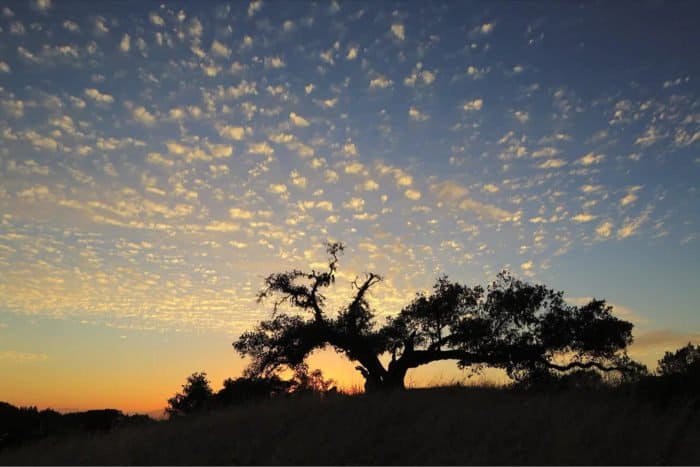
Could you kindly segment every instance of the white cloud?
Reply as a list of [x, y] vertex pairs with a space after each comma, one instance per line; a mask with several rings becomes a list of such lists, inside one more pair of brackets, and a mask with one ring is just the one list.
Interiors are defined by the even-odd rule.
[[165, 22], [164, 19], [154, 12], [150, 12], [152, 13], [149, 13], [149, 20], [154, 26], [158, 26], [161, 27], [165, 26]]
[[393, 84], [393, 81], [385, 77], [385, 76], [380, 75], [375, 78], [370, 80], [370, 88], [373, 89], [383, 89], [389, 87]]
[[231, 208], [229, 211], [229, 216], [234, 219], [239, 219], [248, 220], [253, 218], [254, 216], [254, 212], [239, 208]]
[[228, 58], [231, 54], [231, 49], [224, 44], [218, 41], [219, 40], [214, 40], [211, 45], [210, 49], [213, 55]]
[[350, 174], [359, 174], [364, 172], [365, 171], [365, 167], [362, 163], [357, 161], [353, 161], [346, 165], [344, 169], [345, 173]]
[[274, 150], [268, 143], [264, 142], [254, 143], [249, 144], [248, 148], [248, 152], [252, 154], [258, 154], [270, 156], [270, 155], [274, 154]]
[[479, 30], [481, 33], [482, 34], [490, 34], [493, 30], [494, 26], [493, 23], [484, 23], [479, 29]]
[[588, 166], [597, 164], [603, 161], [607, 157], [603, 154], [595, 154], [591, 152], [587, 154], [576, 160], [575, 164], [579, 165]]
[[468, 197], [469, 190], [465, 187], [451, 180], [447, 180], [430, 186], [431, 190], [436, 196], [439, 201], [455, 206], [463, 210], [472, 212], [480, 217], [501, 222], [513, 221], [518, 218], [517, 213], [512, 213], [506, 210], [491, 204], [483, 203]]
[[110, 95], [105, 93], [101, 93], [101, 92], [94, 88], [89, 88], [84, 91], [86, 96], [96, 102], [106, 104], [110, 104], [114, 102], [114, 98]]
[[9, 73], [11, 70], [10, 66], [5, 62], [4, 61], [0, 61], [0, 72], [3, 73]]
[[613, 221], [607, 220], [597, 226], [595, 230], [597, 237], [601, 239], [609, 238], [611, 236], [614, 226]]
[[286, 65], [282, 58], [281, 59], [278, 55], [273, 57], [265, 57], [264, 60], [264, 64], [265, 68], [268, 68], [277, 69], [285, 67]]
[[414, 189], [407, 189], [404, 193], [405, 197], [411, 200], [419, 200], [421, 197], [421, 193], [418, 191]]
[[147, 126], [151, 126], [155, 124], [157, 120], [155, 116], [142, 106], [139, 106], [134, 109], [132, 113], [135, 120]]
[[262, 0], [254, 0], [249, 3], [248, 10], [247, 9], [248, 16], [254, 16], [257, 12], [261, 10], [263, 4]]
[[33, 2], [33, 6], [38, 10], [42, 12], [45, 12], [49, 10], [52, 6], [52, 1], [50, 0], [34, 0]]
[[462, 109], [467, 112], [472, 111], [478, 111], [482, 109], [483, 105], [483, 100], [481, 99], [474, 99], [476, 100], [469, 101], [463, 104]]
[[617, 232], [617, 239], [624, 239], [632, 236], [636, 234], [641, 226], [649, 219], [650, 211], [649, 207], [638, 216], [639, 217], [633, 218], [628, 218], [623, 225]]
[[223, 126], [218, 128], [219, 135], [225, 138], [238, 141], [242, 140], [245, 136], [245, 128], [236, 126]]
[[357, 58], [358, 54], [358, 48], [356, 47], [350, 47], [348, 50], [346, 57], [346, 60], [354, 60]]
[[562, 167], [568, 164], [567, 163], [566, 161], [562, 159], [549, 159], [545, 161], [536, 166], [541, 169], [554, 169]]
[[575, 216], [571, 217], [573, 221], [579, 223], [586, 223], [594, 220], [598, 217], [597, 216], [586, 213], [580, 213]]
[[287, 192], [287, 188], [285, 184], [270, 184], [268, 187], [268, 192], [276, 194], [283, 194]]
[[410, 106], [408, 114], [409, 114], [409, 118], [414, 121], [425, 121], [429, 119], [430, 117], [416, 108], [412, 106]]
[[302, 176], [298, 171], [294, 170], [290, 173], [290, 177], [292, 184], [300, 188], [305, 189], [307, 186], [307, 181], [306, 177]]
[[347, 209], [359, 212], [363, 210], [365, 205], [365, 201], [361, 198], [357, 197], [353, 197], [344, 203], [343, 202], [343, 207]]
[[529, 115], [527, 112], [523, 111], [514, 111], [513, 114], [514, 118], [518, 120], [519, 122], [524, 124], [525, 123], [530, 120], [529, 119]]
[[129, 34], [124, 34], [120, 42], [119, 47], [120, 50], [125, 53], [129, 52], [130, 50], [131, 45], [130, 38]]
[[646, 129], [645, 133], [640, 136], [635, 140], [635, 144], [643, 147], [647, 147], [652, 145], [661, 139], [665, 138], [667, 135], [660, 133], [658, 129], [655, 126], [651, 125]]
[[290, 120], [294, 126], [303, 127], [308, 127], [310, 124], [308, 120], [297, 114], [293, 112], [292, 111], [289, 115]]
[[147, 162], [154, 165], [161, 165], [166, 167], [170, 167], [174, 165], [173, 161], [164, 157], [160, 153], [154, 152], [149, 152], [146, 158]]
[[65, 20], [62, 24], [63, 28], [71, 32], [75, 33], [80, 31], [80, 28], [78, 24], [70, 20]]
[[636, 193], [644, 187], [641, 186], [634, 186], [627, 188], [627, 194], [622, 198], [621, 198], [620, 202], [621, 208], [632, 204], [637, 201], [638, 197]]
[[391, 29], [392, 34], [398, 39], [402, 41], [405, 40], [405, 28], [403, 24], [398, 24], [394, 23], [396, 24], [392, 24]]

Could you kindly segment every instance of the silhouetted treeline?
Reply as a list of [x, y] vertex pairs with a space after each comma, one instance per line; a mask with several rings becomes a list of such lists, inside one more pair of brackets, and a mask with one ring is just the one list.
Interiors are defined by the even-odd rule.
[[62, 414], [52, 409], [39, 410], [35, 407], [17, 407], [5, 402], [0, 402], [0, 450], [10, 446], [17, 446], [31, 440], [55, 436], [60, 436], [75, 433], [90, 433], [107, 432], [117, 427], [154, 422], [148, 415], [126, 415], [119, 410], [113, 409], [92, 410]]
[[240, 404], [252, 401], [270, 399], [276, 397], [313, 393], [314, 394], [324, 394], [336, 391], [333, 380], [325, 380], [320, 369], [309, 371], [307, 365], [302, 364], [295, 366], [293, 376], [288, 380], [284, 380], [276, 375], [268, 377], [241, 377], [234, 379], [228, 378], [224, 380], [222, 389], [215, 393], [212, 388], [205, 372], [196, 372], [189, 376], [181, 391], [167, 401], [169, 405], [166, 411], [171, 417], [191, 414]]

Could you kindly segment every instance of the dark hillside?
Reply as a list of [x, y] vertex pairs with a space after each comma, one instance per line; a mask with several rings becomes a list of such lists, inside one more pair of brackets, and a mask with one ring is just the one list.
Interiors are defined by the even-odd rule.
[[35, 444], [0, 453], [0, 464], [389, 464], [642, 464], [700, 464], [700, 409], [696, 402], [687, 400], [663, 407], [646, 398], [608, 391], [565, 391], [552, 393], [480, 388], [443, 388], [363, 396], [331, 396], [321, 399], [312, 396], [255, 403], [198, 416], [185, 417], [169, 422], [118, 429], [103, 435], [39, 441]]

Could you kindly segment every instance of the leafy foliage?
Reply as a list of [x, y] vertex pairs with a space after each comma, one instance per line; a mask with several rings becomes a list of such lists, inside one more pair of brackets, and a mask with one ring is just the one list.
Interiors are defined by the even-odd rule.
[[212, 397], [213, 393], [207, 375], [203, 372], [199, 373], [195, 372], [187, 378], [186, 384], [182, 386], [182, 392], [176, 394], [168, 400], [169, 407], [165, 411], [171, 416], [184, 415], [203, 410], [207, 408]]
[[[324, 311], [325, 298], [320, 291], [335, 282], [339, 254], [344, 250], [341, 243], [328, 244], [329, 264], [327, 271], [305, 273], [298, 270], [272, 274], [265, 279], [265, 286], [258, 296], [259, 300], [274, 297], [273, 318], [260, 323], [254, 330], [243, 333], [233, 346], [241, 355], [252, 357], [246, 372], [247, 377], [270, 376], [284, 368], [301, 365], [312, 351], [329, 346], [358, 364], [357, 368], [365, 378], [367, 390], [402, 386], [408, 369], [441, 360], [455, 360], [459, 366], [477, 372], [486, 366], [503, 369], [518, 382], [555, 372], [593, 369], [603, 372], [634, 370], [634, 365], [624, 351], [632, 340], [632, 324], [614, 317], [612, 308], [603, 300], [593, 300], [581, 307], [566, 304], [561, 293], [542, 285], [523, 282], [504, 271], [485, 289], [480, 286], [471, 287], [450, 281], [446, 276], [439, 277], [430, 294], [419, 293], [398, 315], [390, 318], [381, 326], [376, 323], [375, 313], [366, 297], [371, 289], [382, 280], [372, 272], [353, 282], [354, 294], [348, 305], [340, 309], [333, 318]], [[378, 358], [387, 352], [391, 361], [385, 367]], [[289, 309], [281, 310], [281, 304], [287, 304]]]
[[687, 375], [695, 373], [700, 374], [700, 345], [694, 347], [690, 342], [686, 346], [678, 349], [674, 352], [666, 352], [663, 358], [659, 360], [657, 372], [662, 376], [673, 375]]

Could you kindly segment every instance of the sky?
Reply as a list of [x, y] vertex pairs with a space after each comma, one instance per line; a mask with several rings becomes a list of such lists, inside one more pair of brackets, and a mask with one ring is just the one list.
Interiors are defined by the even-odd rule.
[[[246, 364], [230, 347], [237, 336], [271, 314], [270, 306], [254, 299], [267, 273], [323, 266], [325, 241], [343, 241], [347, 247], [329, 306], [331, 312], [349, 296], [355, 275], [372, 270], [384, 277], [371, 296], [380, 320], [396, 312], [442, 274], [469, 285], [488, 284], [501, 269], [563, 291], [570, 302], [578, 305], [593, 297], [608, 299], [618, 316], [636, 324], [631, 355], [653, 368], [663, 352], [700, 339], [700, 292], [698, 287], [700, 200], [700, 3], [687, 1], [583, 2], [315, 2], [258, 0], [250, 2], [35, 1], [0, 4], [0, 401], [70, 410], [109, 407], [135, 412], [161, 408], [193, 371], [206, 371], [217, 390], [224, 378], [238, 376]], [[350, 363], [323, 352], [311, 360], [345, 387], [361, 386], [363, 380]], [[462, 379], [455, 365], [442, 363], [409, 372], [411, 386]]]

